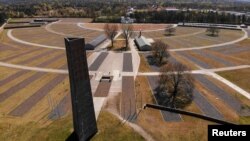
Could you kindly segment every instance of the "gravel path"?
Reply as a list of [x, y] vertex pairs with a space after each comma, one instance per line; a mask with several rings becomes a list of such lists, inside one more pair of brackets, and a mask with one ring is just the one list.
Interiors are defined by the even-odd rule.
[[223, 118], [222, 114], [209, 102], [202, 94], [201, 95], [199, 91], [195, 89], [194, 92], [194, 101], [204, 114], [207, 116], [219, 119], [223, 119]]
[[[65, 59], [62, 57], [65, 57], [65, 54], [63, 53], [58, 55], [57, 55], [45, 61], [38, 65], [36, 66], [39, 67], [43, 67], [47, 66], [52, 63], [55, 62], [60, 59]], [[67, 69], [67, 63], [65, 68], [64, 66], [65, 69]]]
[[6, 84], [14, 80], [15, 79], [16, 79], [21, 76], [29, 72], [25, 70], [22, 70], [18, 72], [13, 74], [6, 78], [0, 81], [0, 87], [1, 87]]
[[184, 57], [189, 60], [190, 60], [194, 63], [198, 65], [203, 68], [207, 68], [205, 69], [213, 68], [205, 62], [202, 61], [184, 52], [178, 52], [178, 54]]
[[204, 52], [206, 51], [199, 50], [195, 50], [194, 52], [210, 59], [220, 63], [228, 67], [229, 66], [235, 66], [235, 64], [230, 62], [227, 60], [219, 57], [210, 53]]
[[246, 51], [250, 51], [250, 47], [248, 46], [243, 46], [235, 44], [231, 44], [233, 45], [222, 46], [219, 48], [214, 48], [210, 49], [210, 50], [222, 53], [222, 54], [226, 54], [228, 55], [236, 53], [238, 53]]
[[63, 98], [49, 115], [48, 118], [52, 120], [54, 120], [59, 119], [59, 118], [64, 116], [69, 110], [71, 110], [72, 105], [71, 104], [71, 97], [69, 93], [67, 93], [66, 96], [63, 97]]
[[30, 77], [29, 77], [15, 85], [11, 87], [7, 90], [0, 94], [0, 102], [6, 101], [5, 100], [13, 95], [17, 92], [29, 85], [33, 83], [36, 80], [40, 78], [46, 74], [44, 73], [39, 72], [37, 73], [36, 73]]
[[97, 71], [105, 59], [108, 55], [108, 53], [106, 52], [102, 52], [95, 60], [90, 66], [89, 69], [89, 71]]
[[133, 72], [133, 67], [132, 58], [132, 54], [130, 53], [124, 53], [123, 56], [123, 72]]
[[122, 79], [122, 87], [121, 104], [121, 116], [126, 120], [133, 121], [136, 119], [134, 119], [136, 114], [135, 91], [134, 84], [135, 84], [133, 76], [124, 76]]
[[52, 54], [56, 52], [56, 50], [48, 50], [40, 54], [36, 55], [34, 55], [34, 56], [24, 60], [20, 62], [17, 63], [20, 64], [25, 64], [38, 59]]
[[94, 95], [96, 97], [107, 97], [108, 96], [111, 85], [111, 82], [107, 81], [108, 80], [104, 80], [100, 82], [98, 86]]
[[18, 106], [12, 111], [8, 114], [10, 115], [15, 116], [22, 116], [28, 112], [41, 100], [57, 85], [63, 81], [67, 76], [68, 75], [59, 75], [42, 87], [31, 96]]
[[[243, 112], [241, 106], [242, 106], [241, 102], [229, 94], [225, 91], [209, 80], [202, 75], [194, 75], [196, 80], [198, 80], [198, 81], [215, 95], [222, 100], [228, 105], [235, 111], [240, 114]], [[250, 114], [250, 111], [249, 112]]]
[[1, 61], [6, 62], [19, 57], [24, 56], [28, 54], [32, 53], [36, 51], [39, 51], [41, 49], [35, 49], [31, 50], [17, 54], [6, 58], [1, 60]]
[[[153, 96], [154, 96], [157, 103], [157, 104], [161, 105], [162, 104], [158, 103], [159, 101], [159, 97], [157, 97], [155, 89], [156, 90], [158, 86], [158, 78], [160, 77], [156, 76], [149, 76], [147, 77], [152, 91], [153, 92]], [[180, 114], [173, 113], [166, 111], [161, 111], [163, 118], [165, 121], [172, 122], [180, 121], [182, 120]]]

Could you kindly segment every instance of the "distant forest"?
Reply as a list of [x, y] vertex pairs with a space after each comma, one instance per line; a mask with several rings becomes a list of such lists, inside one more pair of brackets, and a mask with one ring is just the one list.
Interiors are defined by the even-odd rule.
[[248, 23], [250, 22], [245, 16], [235, 16], [234, 14], [220, 13], [220, 14], [216, 12], [210, 11], [197, 12], [195, 11], [184, 11], [186, 12], [180, 11], [176, 12], [170, 11], [149, 11], [143, 12], [145, 11], [139, 11], [141, 12], [136, 12], [131, 16], [137, 20], [137, 22], [150, 23], [169, 23], [188, 22], [208, 23], [233, 24], [237, 24]]
[[[246, 21], [246, 17], [238, 17], [233, 15], [227, 14], [221, 14], [210, 12], [195, 12], [191, 11], [185, 13], [180, 11], [180, 12], [173, 13], [164, 11], [158, 11], [152, 10], [153, 6], [156, 7], [168, 7], [200, 9], [211, 9], [231, 11], [250, 11], [250, 3], [237, 3], [233, 2], [223, 3], [228, 0], [225, 0], [216, 2], [212, 2], [208, 0], [190, 0], [186, 1], [182, 0], [166, 0], [166, 3], [159, 0], [143, 0], [145, 1], [137, 0], [120, 0], [121, 2], [116, 2], [119, 0], [107, 0], [103, 1], [99, 0], [41, 0], [37, 1], [31, 0], [0, 0], [0, 23], [2, 23], [5, 19], [9, 17], [13, 18], [34, 17], [72, 17], [93, 18], [95, 22], [120, 22], [120, 16], [125, 16], [127, 11], [127, 7], [134, 6], [138, 9], [151, 9], [151, 10], [147, 11], [142, 11], [136, 12], [131, 16], [137, 19], [137, 22], [162, 22], [167, 23], [187, 21], [188, 22], [206, 22], [229, 23], [233, 23], [238, 24]], [[203, 1], [201, 2], [193, 2], [191, 1]]]

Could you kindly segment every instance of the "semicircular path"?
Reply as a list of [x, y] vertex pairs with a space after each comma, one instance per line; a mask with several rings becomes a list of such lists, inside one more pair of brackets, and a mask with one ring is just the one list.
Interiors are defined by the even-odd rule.
[[238, 42], [243, 41], [243, 40], [248, 38], [248, 34], [245, 30], [241, 30], [244, 32], [244, 36], [243, 36], [240, 38], [233, 41], [222, 43], [213, 45], [203, 46], [196, 47], [184, 48], [173, 49], [169, 49], [169, 51], [174, 52], [181, 51], [196, 50], [206, 49], [211, 48], [215, 48], [228, 45], [237, 43]]
[[[92, 39], [89, 37], [87, 37], [83, 35], [78, 35], [70, 34], [54, 30], [51, 26], [57, 24], [62, 24], [69, 25], [69, 23], [65, 23], [61, 21], [59, 21], [52, 23], [48, 24], [45, 26], [45, 30], [51, 33], [53, 33], [59, 35], [65, 36], [78, 37], [84, 37], [86, 39]], [[74, 25], [77, 26], [77, 24], [75, 23], [70, 23], [70, 25]]]
[[154, 39], [163, 39], [174, 38], [178, 38], [192, 36], [197, 35], [205, 32], [205, 30], [202, 30], [194, 33], [181, 35], [169, 37], [163, 37], [151, 38]]
[[7, 36], [12, 40], [19, 43], [27, 45], [36, 46], [37, 47], [48, 48], [52, 49], [65, 50], [65, 48], [57, 46], [53, 46], [40, 44], [28, 42], [17, 38], [12, 35], [12, 30], [10, 30], [7, 32]]
[[[91, 28], [84, 26], [84, 23], [77, 23], [77, 26], [84, 29], [92, 30], [101, 31], [105, 31], [103, 29], [97, 28]], [[143, 30], [143, 32], [147, 32], [160, 31], [167, 29], [165, 28], [161, 28], [159, 29], [145, 30]], [[171, 28], [176, 28], [177, 26], [177, 24], [173, 24]], [[135, 32], [139, 32], [139, 30], [135, 30]], [[132, 24], [135, 25], [137, 24]]]

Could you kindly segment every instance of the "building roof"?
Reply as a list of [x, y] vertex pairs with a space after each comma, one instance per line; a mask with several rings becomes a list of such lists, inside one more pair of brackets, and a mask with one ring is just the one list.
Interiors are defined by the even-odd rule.
[[143, 46], [148, 45], [146, 46], [151, 46], [151, 45], [144, 36], [140, 36], [142, 37], [136, 37], [135, 40], [137, 42], [138, 46], [142, 47]]
[[104, 34], [103, 34], [99, 36], [90, 42], [89, 44], [95, 47], [97, 46], [105, 40], [107, 39], [106, 35]]

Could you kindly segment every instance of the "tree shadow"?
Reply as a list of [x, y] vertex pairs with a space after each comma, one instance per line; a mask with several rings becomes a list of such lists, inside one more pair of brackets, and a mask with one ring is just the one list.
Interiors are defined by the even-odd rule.
[[169, 34], [166, 34], [165, 32], [164, 36], [171, 37], [169, 36], [174, 36], [174, 34], [173, 33]]
[[125, 47], [116, 48], [112, 47], [107, 47], [107, 50], [110, 51], [120, 52], [123, 51], [128, 51], [129, 49]]
[[152, 66], [159, 67], [159, 68], [164, 65], [168, 63], [166, 60], [163, 60], [162, 63], [158, 63], [156, 59], [151, 55], [148, 55], [146, 58], [149, 65]]
[[214, 37], [218, 37], [220, 35], [216, 34], [206, 34], [207, 36]]
[[[162, 92], [162, 91], [159, 87], [158, 85], [158, 87], [154, 89], [154, 94], [158, 104], [164, 106], [168, 107], [172, 107], [173, 109], [171, 101], [171, 96], [167, 94]], [[185, 95], [178, 95], [175, 100], [174, 103], [174, 107], [178, 108], [183, 109], [191, 104], [193, 100], [193, 97], [189, 97]]]
[[159, 86], [158, 87], [154, 89], [154, 95], [156, 99], [158, 104], [163, 106], [170, 107], [171, 106], [170, 103], [170, 99], [164, 92], [163, 94]]

